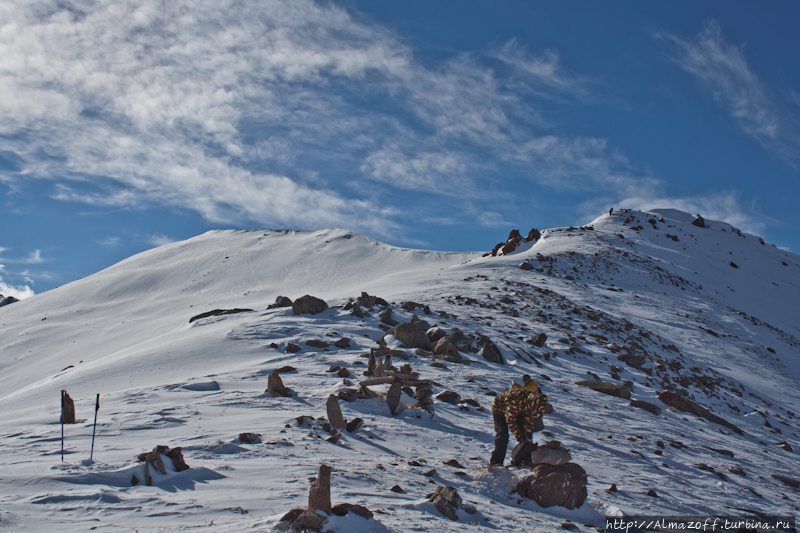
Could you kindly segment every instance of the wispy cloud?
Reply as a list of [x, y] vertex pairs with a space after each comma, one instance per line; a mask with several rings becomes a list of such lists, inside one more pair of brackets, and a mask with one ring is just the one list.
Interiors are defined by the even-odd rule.
[[[564, 65], [556, 51], [533, 52], [514, 41], [439, 61], [421, 61], [401, 36], [351, 15], [339, 5], [303, 0], [182, 1], [130, 0], [66, 3], [59, 0], [8, 0], [0, 8], [0, 80], [0, 151], [13, 155], [14, 169], [0, 172], [4, 184], [33, 179], [53, 181], [53, 199], [116, 208], [175, 206], [190, 210], [215, 223], [250, 223], [297, 228], [344, 227], [386, 238], [403, 234], [406, 210], [396, 198], [419, 194], [430, 202], [414, 209], [418, 219], [465, 220], [484, 225], [498, 225], [516, 183], [532, 181], [543, 187], [620, 198], [659, 188], [657, 179], [635, 168], [607, 139], [565, 135], [549, 124], [538, 104], [543, 101], [577, 102], [591, 99], [590, 83]], [[677, 50], [688, 50], [692, 44], [673, 38]], [[757, 115], [744, 105], [743, 116]]]
[[713, 21], [706, 25], [705, 29], [693, 38], [685, 39], [668, 33], [658, 33], [656, 37], [670, 43], [672, 59], [682, 68], [693, 75], [709, 89], [717, 102], [729, 112], [740, 129], [764, 147], [773, 151], [795, 164], [800, 160], [800, 145], [793, 125], [782, 116], [782, 110], [767, 88], [750, 66], [745, 55], [743, 46], [737, 46], [727, 41], [719, 24]]
[[148, 238], [148, 243], [155, 247], [162, 246], [176, 241], [166, 235], [154, 233], [156, 234], [151, 234]]
[[[12, 257], [0, 257], [0, 261], [11, 264], [40, 264], [47, 261], [41, 256], [41, 250], [36, 249], [24, 257], [10, 258]], [[0, 247], [0, 255], [11, 250], [7, 248]]]
[[108, 247], [115, 247], [120, 245], [122, 240], [118, 237], [108, 237], [106, 238], [101, 240], [97, 242], [103, 246]]

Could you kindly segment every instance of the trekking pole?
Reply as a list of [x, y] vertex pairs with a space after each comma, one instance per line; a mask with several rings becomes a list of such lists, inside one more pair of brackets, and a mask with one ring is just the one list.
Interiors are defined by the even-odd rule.
[[61, 392], [61, 455], [62, 463], [64, 460], [64, 412], [65, 398], [64, 396], [67, 391], [63, 390]]
[[93, 450], [95, 438], [96, 428], [97, 418], [97, 414], [99, 410], [99, 398], [100, 394], [98, 392], [96, 399], [96, 407], [94, 424], [92, 441], [91, 448], [90, 457], [90, 461], [92, 460], [93, 454]]

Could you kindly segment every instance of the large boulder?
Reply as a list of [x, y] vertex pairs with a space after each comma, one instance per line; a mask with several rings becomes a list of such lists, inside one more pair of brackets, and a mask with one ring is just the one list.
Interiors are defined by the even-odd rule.
[[536, 465], [533, 469], [533, 474], [526, 477], [517, 484], [516, 491], [519, 495], [532, 500], [542, 507], [560, 506], [570, 510], [581, 507], [587, 496], [587, 475], [584, 469], [576, 463], [568, 463], [560, 465], [542, 464]]
[[293, 312], [295, 315], [306, 314], [314, 315], [322, 312], [328, 309], [328, 304], [323, 300], [309, 295], [305, 295], [293, 302], [292, 307]]
[[389, 331], [396, 339], [404, 345], [411, 348], [420, 348], [429, 351], [432, 349], [431, 343], [426, 334], [426, 330], [419, 323], [409, 322], [405, 322], [397, 325]]
[[499, 349], [493, 342], [487, 341], [483, 346], [480, 353], [484, 359], [490, 362], [500, 364], [506, 364], [502, 355]]

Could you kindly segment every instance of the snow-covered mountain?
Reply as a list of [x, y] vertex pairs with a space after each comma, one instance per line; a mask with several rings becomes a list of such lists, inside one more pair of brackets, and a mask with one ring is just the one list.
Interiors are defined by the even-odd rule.
[[[323, 462], [332, 466], [332, 501], [358, 503], [375, 512], [374, 519], [330, 517], [326, 531], [431, 531], [560, 529], [565, 518], [586, 532], [605, 525], [605, 515], [793, 515], [800, 507], [797, 489], [785, 483], [798, 479], [800, 380], [800, 258], [723, 223], [706, 220], [699, 228], [693, 216], [673, 210], [620, 211], [600, 217], [588, 226], [550, 229], [504, 256], [399, 249], [345, 230], [295, 231], [216, 231], [141, 253], [92, 276], [0, 309], [0, 530], [119, 531], [271, 531], [285, 511], [307, 504], [309, 481]], [[526, 373], [534, 377], [555, 407], [537, 441], [559, 440], [588, 474], [588, 500], [578, 509], [542, 508], [512, 492], [524, 469], [486, 469], [494, 438], [491, 411], [492, 398]], [[448, 333], [463, 332], [459, 347], [468, 364], [440, 360], [385, 339], [421, 378], [434, 381], [434, 395], [450, 389], [469, 402], [434, 401], [432, 417], [406, 395], [394, 416], [383, 398], [340, 402], [346, 419], [362, 418], [365, 426], [332, 444], [316, 419], [325, 416], [327, 398], [363, 380], [369, 354], [386, 333], [385, 308], [377, 304], [361, 319], [347, 305], [364, 292], [385, 300], [394, 320], [407, 323], [413, 315]], [[157, 446], [182, 447], [189, 470], [156, 475], [153, 487], [130, 482], [143, 468], [135, 456]], [[454, 522], [440, 515], [424, 497], [439, 485], [451, 485], [478, 511]], [[633, 406], [630, 401], [575, 384], [583, 379], [627, 384], [632, 398], [660, 408], [659, 415]], [[317, 315], [295, 315], [289, 307], [270, 307], [279, 295], [295, 299], [308, 294], [325, 300], [331, 308]], [[64, 426], [65, 456], [61, 458], [60, 390], [74, 398], [79, 423]], [[661, 391], [671, 391], [703, 409], [704, 417], [682, 412], [658, 399]], [[286, 366], [280, 375], [294, 395], [279, 398], [265, 393], [270, 372]], [[501, 350], [504, 364], [486, 361], [477, 351], [488, 340]], [[93, 461], [89, 461], [97, 393], [100, 397]], [[249, 311], [190, 319], [216, 309], [244, 309]], [[254, 444], [240, 441], [242, 432], [261, 434]], [[548, 336], [542, 347], [531, 344], [539, 332]], [[330, 369], [348, 368], [348, 378]], [[369, 388], [385, 394], [387, 385]]]

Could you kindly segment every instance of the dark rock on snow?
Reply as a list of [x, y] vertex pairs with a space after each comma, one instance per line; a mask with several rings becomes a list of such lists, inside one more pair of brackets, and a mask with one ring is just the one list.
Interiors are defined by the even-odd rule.
[[309, 295], [305, 295], [295, 300], [291, 307], [295, 315], [306, 314], [314, 315], [322, 312], [328, 309], [328, 304], [323, 300]]

